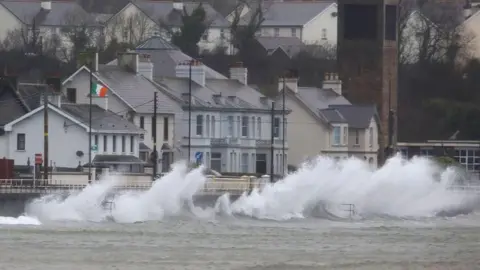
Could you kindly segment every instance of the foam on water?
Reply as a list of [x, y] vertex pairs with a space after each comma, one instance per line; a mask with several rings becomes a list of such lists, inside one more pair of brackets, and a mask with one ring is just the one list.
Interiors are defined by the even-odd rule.
[[37, 219], [32, 217], [26, 216], [20, 216], [16, 218], [14, 217], [6, 217], [0, 216], [0, 225], [41, 225], [41, 222]]
[[107, 210], [101, 203], [113, 192], [114, 181], [109, 179], [90, 185], [82, 191], [65, 197], [55, 195], [47, 196], [32, 202], [26, 208], [27, 215], [47, 220], [103, 221], [108, 219], [123, 223], [127, 223], [160, 220], [167, 216], [177, 216], [187, 211], [200, 218], [207, 218], [219, 213], [228, 216], [245, 216], [260, 219], [287, 220], [297, 218], [316, 217], [315, 213], [324, 213], [341, 218], [349, 216], [340, 205], [349, 204], [355, 205], [356, 213], [363, 217], [405, 217], [422, 218], [434, 216], [441, 212], [463, 211], [472, 207], [477, 202], [478, 196], [464, 193], [458, 193], [448, 189], [458, 176], [454, 169], [442, 170], [428, 159], [420, 158], [405, 160], [398, 155], [388, 161], [386, 165], [377, 170], [373, 170], [363, 160], [351, 159], [336, 162], [330, 158], [322, 157], [301, 167], [297, 172], [276, 183], [265, 185], [261, 190], [255, 189], [249, 194], [246, 193], [232, 203], [228, 194], [219, 197], [217, 201], [212, 203], [212, 208], [204, 209], [194, 206], [193, 197], [203, 186], [206, 180], [202, 167], [188, 172], [185, 162], [174, 164], [172, 171], [154, 183], [150, 189], [144, 192], [123, 192], [112, 197], [113, 207]]

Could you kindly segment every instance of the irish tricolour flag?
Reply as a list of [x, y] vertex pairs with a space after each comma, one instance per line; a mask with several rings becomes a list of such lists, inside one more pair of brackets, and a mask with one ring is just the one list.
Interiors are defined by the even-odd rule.
[[107, 88], [104, 86], [100, 84], [93, 83], [92, 86], [91, 91], [91, 95], [94, 96], [101, 97], [105, 97], [107, 93]]

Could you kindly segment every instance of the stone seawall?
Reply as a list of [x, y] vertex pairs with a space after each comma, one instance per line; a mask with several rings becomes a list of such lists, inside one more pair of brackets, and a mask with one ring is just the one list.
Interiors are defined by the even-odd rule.
[[[41, 197], [41, 194], [27, 193], [15, 194], [9, 193], [7, 194], [0, 194], [0, 216], [4, 216], [17, 217], [23, 214], [25, 210], [27, 203], [36, 198]], [[209, 207], [214, 207], [216, 202], [221, 195], [194, 195], [194, 205], [202, 208]], [[239, 195], [231, 195], [230, 197], [231, 201], [238, 199]]]

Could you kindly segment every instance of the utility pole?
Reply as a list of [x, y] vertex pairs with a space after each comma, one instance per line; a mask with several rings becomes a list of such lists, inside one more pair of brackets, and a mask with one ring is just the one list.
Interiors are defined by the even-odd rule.
[[282, 135], [282, 176], [285, 176], [285, 142], [286, 136], [285, 138], [286, 130], [286, 92], [286, 79], [284, 74], [283, 79], [283, 88], [282, 95], [283, 101], [282, 108], [283, 106], [282, 115], [283, 116], [282, 123], [282, 130], [283, 128]]
[[188, 163], [190, 166], [191, 158], [191, 123], [192, 99], [192, 65], [194, 61], [193, 59], [189, 61], [189, 89], [188, 116]]
[[389, 99], [388, 114], [388, 150], [387, 159], [393, 155], [393, 142], [394, 124], [394, 113], [391, 107], [391, 98], [392, 100], [391, 94], [392, 96], [391, 89], [391, 75], [389, 78], [389, 94], [388, 101]]
[[47, 182], [48, 180], [48, 170], [49, 164], [48, 165], [49, 156], [49, 152], [48, 154], [49, 149], [49, 145], [48, 143], [49, 139], [48, 134], [49, 129], [48, 116], [48, 95], [47, 90], [48, 92], [48, 86], [45, 86], [44, 97], [43, 95], [44, 115], [44, 172], [43, 170], [44, 186]]
[[92, 70], [94, 58], [91, 58], [89, 62], [89, 71], [90, 69], [89, 76], [89, 88], [90, 86], [89, 93], [90, 91], [89, 98], [89, 149], [89, 157], [88, 178], [88, 182], [91, 183], [92, 177], [91, 173], [92, 163], [92, 130], [91, 132], [92, 126], [92, 97], [94, 92], [93, 85], [93, 72]]
[[152, 158], [153, 168], [153, 179], [151, 180], [155, 181], [157, 173], [158, 158], [157, 147], [157, 92], [154, 92], [154, 111], [152, 119], [153, 122], [152, 127], [153, 148]]
[[271, 165], [270, 170], [270, 182], [274, 182], [273, 176], [274, 174], [274, 141], [275, 135], [274, 137], [275, 129], [274, 125], [275, 115], [275, 102], [272, 102], [271, 113], [271, 143], [270, 156], [271, 154], [270, 161]]

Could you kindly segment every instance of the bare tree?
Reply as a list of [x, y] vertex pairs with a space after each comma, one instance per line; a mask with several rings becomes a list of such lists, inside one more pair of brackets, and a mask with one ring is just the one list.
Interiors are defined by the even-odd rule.
[[141, 42], [148, 38], [155, 30], [157, 28], [153, 20], [149, 16], [148, 14], [144, 13], [146, 11], [138, 11], [133, 14], [127, 17], [123, 18], [122, 30], [123, 39], [128, 38], [124, 41], [131, 44], [136, 45]]
[[[231, 24], [230, 28], [231, 34], [231, 42], [234, 47], [238, 50], [240, 54], [245, 54], [255, 37], [265, 19], [264, 15], [267, 9], [263, 1], [250, 2], [247, 0], [240, 0], [238, 6], [234, 10]], [[249, 6], [249, 12], [245, 15], [246, 19], [242, 17], [242, 8], [239, 8], [243, 5]]]
[[63, 36], [66, 37], [70, 44], [65, 44], [62, 50], [62, 54], [65, 60], [69, 61], [72, 60], [76, 61], [76, 58], [80, 52], [90, 48], [98, 48], [103, 46], [104, 39], [102, 27], [96, 22], [94, 17], [80, 10], [73, 9], [67, 14], [64, 20], [64, 24], [61, 29]]

